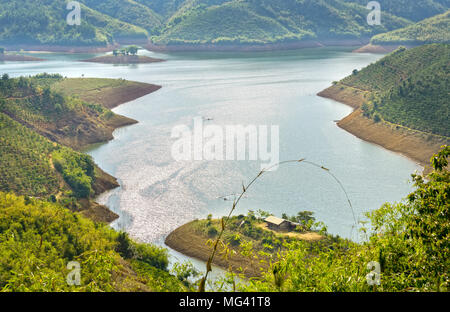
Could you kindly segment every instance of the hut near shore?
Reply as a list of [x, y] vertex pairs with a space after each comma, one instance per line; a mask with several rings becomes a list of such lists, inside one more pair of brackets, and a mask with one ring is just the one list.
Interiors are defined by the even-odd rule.
[[292, 222], [284, 219], [282, 219], [274, 216], [270, 216], [265, 219], [265, 221], [268, 225], [268, 228], [275, 231], [289, 231], [296, 227], [295, 226]]

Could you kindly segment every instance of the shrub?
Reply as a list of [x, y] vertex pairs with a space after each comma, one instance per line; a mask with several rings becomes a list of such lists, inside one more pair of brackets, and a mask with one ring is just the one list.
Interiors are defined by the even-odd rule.
[[210, 237], [214, 237], [218, 235], [218, 231], [214, 226], [210, 225], [211, 226], [208, 226], [206, 231], [208, 236]]

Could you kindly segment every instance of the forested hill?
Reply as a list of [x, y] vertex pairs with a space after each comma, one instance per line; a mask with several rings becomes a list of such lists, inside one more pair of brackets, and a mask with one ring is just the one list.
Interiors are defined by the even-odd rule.
[[188, 1], [169, 19], [165, 31], [155, 41], [160, 44], [201, 43], [228, 44], [254, 44], [297, 41], [306, 40], [354, 39], [365, 38], [381, 32], [386, 29], [395, 29], [407, 25], [410, 21], [387, 14], [382, 26], [368, 26], [366, 17], [369, 12], [365, 7], [340, 0], [317, 1], [309, 0], [300, 1], [292, 0], [273, 0], [257, 1], [253, 0], [237, 1], [224, 1], [211, 0], [207, 1]]
[[[66, 9], [67, 5], [67, 1], [63, 0], [0, 0], [0, 44], [39, 44], [43, 45], [96, 46], [105, 46], [123, 38], [134, 39], [146, 39], [149, 33], [144, 29], [135, 25], [119, 20], [83, 5], [81, 8], [81, 26], [68, 26], [66, 18], [70, 11]], [[120, 3], [125, 1], [114, 1]], [[120, 7], [116, 5], [117, 11]]]
[[[380, 3], [382, 11], [417, 22], [426, 18], [445, 12], [450, 6], [450, 0], [421, 0], [417, 1], [405, 0], [376, 0]], [[355, 2], [361, 5], [366, 6], [369, 1], [365, 0], [345, 0], [348, 2]]]
[[443, 136], [450, 137], [450, 109], [449, 100], [450, 80], [450, 44], [431, 44], [410, 49], [400, 48], [382, 59], [358, 72], [357, 70], [351, 75], [336, 84], [333, 88], [337, 89], [350, 87], [356, 91], [366, 92], [366, 102], [361, 106], [365, 116], [377, 121], [383, 119], [390, 122], [414, 129]]
[[371, 43], [375, 45], [417, 45], [431, 43], [450, 43], [450, 11], [424, 20], [412, 25], [410, 25], [404, 28], [381, 34], [375, 36], [371, 39]]
[[382, 23], [378, 26], [368, 26], [367, 21], [368, 9], [366, 0], [124, 0], [81, 0], [81, 26], [68, 26], [65, 19], [70, 11], [66, 9], [67, 0], [0, 0], [0, 44], [5, 45], [23, 44], [46, 45], [86, 46], [105, 46], [119, 42], [152, 40], [156, 44], [196, 44], [203, 43], [220, 45], [229, 44], [246, 44], [287, 43], [312, 40], [322, 42], [341, 40], [356, 40], [367, 39], [375, 35], [408, 26], [423, 19], [445, 12], [450, 7], [449, 0], [398, 0], [380, 1], [382, 8]]
[[[175, 292], [192, 290], [182, 275], [178, 277], [170, 274], [168, 267], [169, 262], [167, 251], [156, 246], [140, 244], [130, 240], [126, 234], [116, 232], [104, 224], [97, 224], [56, 204], [27, 197], [21, 197], [0, 192], [0, 292], [65, 292], [160, 291], [171, 291]], [[73, 269], [67, 264], [75, 260], [82, 268], [79, 284], [69, 285], [67, 280]]]
[[[89, 216], [96, 220], [110, 222], [118, 216], [89, 200], [96, 195], [118, 186], [116, 180], [98, 168], [89, 156], [73, 150], [82, 148], [89, 144], [103, 142], [113, 138], [112, 133], [115, 128], [137, 122], [128, 118], [115, 114], [104, 106], [100, 99], [121, 98], [121, 93], [133, 92], [141, 96], [153, 90], [156, 86], [114, 79], [64, 78], [57, 74], [44, 74], [28, 77], [11, 78], [5, 73], [0, 80], [0, 191], [44, 198], [59, 202], [68, 208], [88, 210]], [[95, 90], [94, 95], [90, 90]]]

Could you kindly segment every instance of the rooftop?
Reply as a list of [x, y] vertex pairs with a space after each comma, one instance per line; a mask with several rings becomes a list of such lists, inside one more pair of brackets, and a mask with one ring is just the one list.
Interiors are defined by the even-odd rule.
[[283, 222], [287, 222], [288, 221], [274, 216], [270, 216], [265, 219], [265, 220], [268, 224], [269, 223], [277, 225], [281, 225]]

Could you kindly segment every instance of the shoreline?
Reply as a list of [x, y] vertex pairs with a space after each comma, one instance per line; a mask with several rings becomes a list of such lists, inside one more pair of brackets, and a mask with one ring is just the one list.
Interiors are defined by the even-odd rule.
[[115, 49], [120, 47], [120, 44], [109, 45], [105, 46], [75, 46], [53, 45], [27, 44], [6, 44], [2, 46], [8, 51], [20, 52], [37, 53], [101, 53], [110, 52]]
[[368, 53], [383, 54], [387, 54], [392, 52], [396, 50], [400, 47], [403, 46], [407, 48], [408, 49], [412, 48], [415, 46], [404, 44], [405, 45], [400, 44], [384, 45], [383, 44], [379, 45], [369, 43], [369, 44], [363, 46], [353, 51], [355, 53]]
[[371, 38], [360, 38], [358, 39], [338, 39], [310, 40], [289, 42], [253, 44], [216, 44], [212, 43], [196, 44], [156, 44], [150, 41], [137, 40], [139, 41], [127, 40], [104, 46], [73, 46], [57, 45], [29, 44], [3, 44], [7, 51], [34, 53], [107, 53], [119, 48], [123, 45], [134, 44], [139, 45], [150, 51], [157, 52], [243, 52], [298, 50], [306, 48], [333, 47], [362, 47], [369, 44]]
[[155, 52], [265, 52], [291, 50], [300, 50], [306, 48], [335, 47], [361, 47], [369, 43], [370, 38], [362, 38], [360, 39], [346, 39], [338, 40], [340, 39], [298, 41], [294, 42], [284, 43], [251, 44], [226, 44], [222, 45], [210, 43], [200, 44], [159, 44], [149, 43], [143, 46], [147, 50]]
[[[133, 86], [127, 86], [115, 88], [103, 97], [99, 104], [111, 109], [127, 103], [154, 92], [162, 88], [161, 86], [138, 82], [134, 82], [137, 84]], [[121, 217], [108, 207], [100, 204], [93, 200], [84, 207], [88, 208], [81, 212], [85, 216], [92, 220], [109, 224]], [[116, 177], [113, 176], [104, 171], [96, 163], [96, 175], [97, 177], [94, 185], [95, 197], [97, 197], [108, 191], [112, 190], [120, 186]], [[112, 126], [111, 137], [108, 141], [101, 141], [84, 146], [83, 149], [87, 149], [89, 145], [96, 144], [104, 144], [114, 139], [113, 134], [114, 131], [122, 127], [139, 123], [135, 120], [121, 115], [116, 115], [116, 123], [109, 123]], [[117, 96], [117, 93], [121, 93], [122, 96]]]
[[[83, 94], [78, 94], [81, 100], [88, 102], [94, 102], [107, 108], [112, 109], [157, 91], [163, 87], [146, 83], [131, 81], [126, 81], [125, 85], [116, 86], [101, 90], [92, 94], [87, 93]], [[120, 186], [118, 179], [104, 171], [95, 163], [95, 174], [96, 178], [93, 187], [95, 194], [95, 198], [91, 199], [80, 200], [83, 210], [79, 212], [86, 217], [96, 222], [101, 222], [109, 224], [120, 217], [107, 207], [96, 202], [95, 199], [102, 194]], [[81, 151], [86, 150], [89, 146], [97, 144], [104, 144], [113, 139], [113, 132], [117, 129], [126, 126], [139, 123], [138, 121], [121, 115], [115, 114], [114, 118], [108, 120], [107, 124], [110, 128], [107, 134], [103, 137], [85, 138], [89, 142], [82, 142], [75, 150]], [[97, 79], [95, 78], [71, 78], [72, 82], [76, 79], [82, 79], [85, 81], [89, 79]], [[68, 142], [71, 138], [67, 138]]]
[[30, 56], [23, 55], [17, 54], [13, 54], [8, 53], [0, 55], [0, 62], [41, 62], [46, 60], [44, 59], [38, 58]]
[[[192, 221], [185, 224], [172, 231], [165, 239], [165, 245], [174, 250], [186, 256], [205, 262], [205, 266], [211, 254], [212, 250], [212, 246], [207, 245], [209, 238], [203, 236], [195, 232], [193, 225], [198, 221]], [[218, 246], [217, 253], [212, 264], [224, 270], [229, 270], [230, 266], [233, 272], [237, 274], [242, 273], [239, 268], [245, 268], [245, 277], [260, 277], [260, 271], [261, 265], [252, 261], [238, 253], [231, 255], [226, 259], [220, 254], [225, 251], [222, 246]]]
[[416, 162], [424, 168], [424, 172], [430, 172], [430, 158], [439, 151], [442, 145], [449, 144], [449, 139], [440, 136], [411, 129], [384, 121], [376, 122], [363, 116], [360, 108], [369, 92], [352, 88], [347, 86], [336, 85], [328, 88], [318, 93], [317, 95], [326, 98], [348, 105], [354, 109], [352, 113], [337, 122], [338, 127], [365, 141], [382, 147], [393, 152], [403, 155]]

